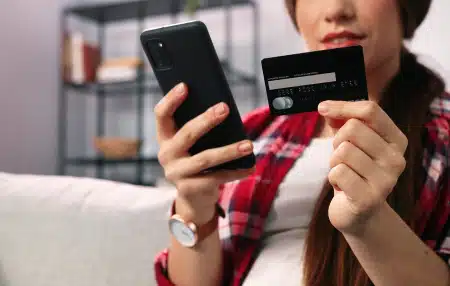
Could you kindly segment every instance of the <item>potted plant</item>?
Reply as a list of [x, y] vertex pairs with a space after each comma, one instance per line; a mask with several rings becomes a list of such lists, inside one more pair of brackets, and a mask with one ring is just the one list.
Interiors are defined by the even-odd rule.
[[200, 4], [200, 0], [186, 0], [186, 4], [185, 11], [188, 15], [193, 16], [195, 13]]

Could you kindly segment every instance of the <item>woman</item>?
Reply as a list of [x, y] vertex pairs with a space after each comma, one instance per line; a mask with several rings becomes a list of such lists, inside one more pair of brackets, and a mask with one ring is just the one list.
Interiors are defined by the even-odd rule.
[[[429, 70], [417, 62], [415, 57], [404, 48], [401, 40], [410, 38], [426, 16], [431, 0], [286, 0], [288, 11], [310, 50], [320, 50], [358, 44], [363, 46], [370, 101], [357, 102], [325, 102], [319, 106], [319, 111], [290, 116], [272, 117], [267, 107], [256, 110], [244, 118], [245, 126], [254, 144], [243, 142], [191, 156], [186, 151], [198, 138], [226, 118], [229, 109], [222, 104], [212, 108], [179, 130], [175, 130], [172, 114], [188, 94], [188, 88], [181, 83], [155, 108], [158, 125], [158, 139], [161, 146], [159, 158], [168, 178], [177, 188], [178, 194], [172, 212], [204, 229], [205, 224], [213, 227], [192, 247], [187, 247], [172, 235], [169, 249], [159, 254], [155, 267], [159, 285], [322, 285], [419, 285], [449, 285], [447, 226], [450, 194], [448, 157], [450, 148], [450, 99], [441, 80]], [[256, 168], [250, 170], [200, 174], [203, 169], [243, 156], [254, 150], [258, 157]], [[225, 211], [225, 219], [218, 219], [221, 208]]]

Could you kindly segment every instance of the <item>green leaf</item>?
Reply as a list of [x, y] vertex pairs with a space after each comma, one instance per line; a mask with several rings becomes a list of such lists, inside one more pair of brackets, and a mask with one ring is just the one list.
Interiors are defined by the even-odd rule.
[[186, 13], [191, 15], [195, 13], [200, 4], [199, 2], [201, 1], [197, 0], [186, 0], [186, 6], [185, 11]]

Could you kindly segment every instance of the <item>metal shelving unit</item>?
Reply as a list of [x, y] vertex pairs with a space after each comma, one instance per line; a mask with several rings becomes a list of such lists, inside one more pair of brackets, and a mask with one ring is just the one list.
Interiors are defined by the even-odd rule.
[[[69, 109], [68, 102], [68, 90], [97, 97], [96, 120], [96, 136], [103, 136], [105, 132], [105, 99], [125, 94], [136, 97], [136, 126], [137, 138], [144, 140], [144, 111], [143, 105], [144, 96], [150, 96], [161, 95], [161, 91], [153, 74], [146, 74], [143, 67], [138, 72], [138, 78], [133, 81], [105, 84], [97, 83], [75, 84], [61, 80], [60, 87], [59, 110], [59, 157], [58, 174], [65, 175], [69, 166], [96, 167], [96, 177], [105, 178], [105, 166], [128, 165], [136, 166], [137, 170], [134, 179], [119, 180], [141, 185], [154, 185], [154, 181], [144, 182], [144, 165], [159, 166], [156, 158], [142, 156], [142, 152], [135, 158], [120, 160], [111, 160], [103, 158], [100, 154], [92, 157], [85, 157], [81, 156], [73, 158], [67, 155], [67, 114]], [[253, 90], [251, 95], [255, 108], [258, 104], [259, 92], [257, 76], [259, 61], [259, 12], [257, 3], [251, 0], [204, 0], [197, 9], [198, 12], [209, 9], [222, 9], [225, 14], [225, 21], [224, 25], [226, 36], [225, 56], [222, 60], [222, 66], [231, 86], [244, 85], [250, 85]], [[152, 16], [169, 15], [175, 23], [176, 16], [184, 10], [186, 0], [137, 0], [139, 1], [115, 2], [107, 4], [75, 6], [66, 8], [61, 18], [61, 30], [63, 34], [67, 30], [68, 26], [67, 18], [72, 15], [88, 20], [99, 27], [98, 39], [100, 54], [105, 43], [105, 26], [109, 24], [127, 20], [138, 20], [138, 33], [143, 30], [143, 21], [147, 18]], [[231, 64], [232, 48], [232, 35], [231, 26], [232, 22], [231, 9], [237, 6], [251, 6], [253, 17], [253, 57], [254, 72], [250, 74], [243, 73], [233, 68]], [[146, 59], [142, 50], [139, 46], [138, 55], [145, 63]], [[139, 44], [139, 34], [136, 34], [136, 43]]]

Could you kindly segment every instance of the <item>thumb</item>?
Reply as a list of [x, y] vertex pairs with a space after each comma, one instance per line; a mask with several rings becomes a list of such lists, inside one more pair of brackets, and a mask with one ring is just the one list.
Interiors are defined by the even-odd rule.
[[336, 134], [339, 129], [347, 122], [348, 118], [344, 118], [340, 117], [339, 118], [333, 117], [329, 115], [322, 109], [321, 110], [321, 105], [323, 104], [319, 104], [319, 106], [318, 110], [320, 115], [323, 116], [326, 123], [326, 124], [332, 128], [333, 134]]

